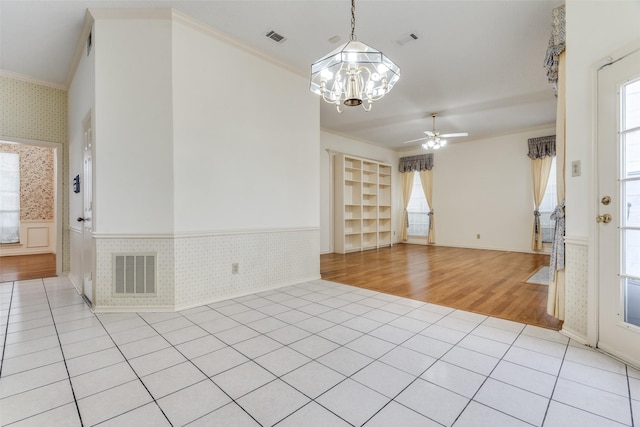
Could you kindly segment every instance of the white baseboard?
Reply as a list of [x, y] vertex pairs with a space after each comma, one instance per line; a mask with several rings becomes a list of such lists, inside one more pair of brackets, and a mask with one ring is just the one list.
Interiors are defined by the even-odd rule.
[[217, 298], [214, 298], [196, 303], [171, 306], [94, 306], [94, 313], [115, 313], [138, 312], [174, 312], [186, 310], [222, 301], [241, 297], [257, 293], [276, 289], [321, 279], [320, 275], [318, 275], [287, 283], [282, 283], [254, 290], [254, 291], [235, 294]]
[[218, 302], [250, 295], [257, 293], [281, 288], [311, 281], [321, 279], [320, 275], [307, 278], [286, 283], [281, 283], [250, 291], [211, 299], [203, 302], [189, 304], [175, 305], [175, 311], [181, 311], [206, 305], [211, 304]]
[[584, 336], [570, 329], [563, 327], [559, 332], [563, 335], [580, 343], [586, 345], [591, 345], [588, 341], [587, 337]]

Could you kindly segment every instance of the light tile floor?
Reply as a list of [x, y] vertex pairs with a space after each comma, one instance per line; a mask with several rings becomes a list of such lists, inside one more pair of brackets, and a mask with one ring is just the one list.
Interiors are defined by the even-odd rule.
[[0, 284], [0, 338], [3, 342], [0, 381], [0, 424], [16, 426], [98, 425], [105, 426], [362, 426], [613, 426], [640, 426], [640, 372], [603, 354], [572, 342], [557, 332], [320, 280], [237, 298], [177, 313], [93, 314], [65, 277]]

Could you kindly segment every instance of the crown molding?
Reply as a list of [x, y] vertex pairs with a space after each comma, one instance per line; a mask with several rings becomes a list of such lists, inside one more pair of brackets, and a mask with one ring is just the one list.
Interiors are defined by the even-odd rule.
[[5, 70], [0, 69], [0, 77], [5, 77], [10, 79], [17, 80], [38, 85], [66, 91], [67, 89], [66, 85], [47, 81], [39, 79], [29, 76]]

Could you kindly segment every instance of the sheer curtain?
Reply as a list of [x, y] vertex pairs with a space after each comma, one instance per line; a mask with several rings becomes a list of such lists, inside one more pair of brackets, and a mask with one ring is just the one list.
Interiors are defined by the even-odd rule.
[[565, 169], [566, 147], [566, 120], [565, 95], [566, 81], [565, 66], [566, 56], [565, 5], [552, 9], [552, 16], [551, 35], [545, 61], [548, 79], [555, 89], [557, 97], [556, 137], [557, 159], [556, 165], [557, 169], [557, 198], [558, 204], [552, 216], [555, 221], [554, 239], [552, 249], [550, 265], [550, 277], [548, 293], [547, 312], [560, 320], [564, 320], [565, 314], [565, 272], [564, 268], [565, 262]]
[[565, 279], [564, 260], [565, 246], [564, 240], [565, 234], [565, 157], [566, 153], [565, 138], [565, 52], [559, 54], [559, 78], [557, 83], [558, 95], [557, 105], [556, 138], [557, 159], [556, 163], [557, 173], [557, 198], [558, 204], [552, 216], [555, 221], [554, 239], [552, 247], [550, 277], [547, 306], [547, 312], [560, 320], [564, 320], [565, 310]]
[[19, 163], [19, 155], [14, 153], [0, 153], [0, 243], [19, 243], [20, 216], [20, 186]]
[[551, 168], [553, 158], [556, 154], [555, 140], [555, 136], [549, 136], [545, 137], [528, 139], [529, 151], [528, 155], [531, 159], [534, 206], [534, 218], [532, 238], [532, 249], [537, 251], [542, 249], [542, 232], [540, 222], [540, 218], [539, 207], [545, 193]]
[[434, 211], [432, 202], [433, 182], [432, 173], [432, 169], [427, 170], [419, 171], [419, 176], [421, 181], [423, 190], [427, 203], [429, 207], [429, 227], [427, 239], [428, 244], [435, 244]]
[[[399, 170], [402, 175], [403, 199], [404, 206], [403, 219], [403, 224], [401, 234], [401, 240], [406, 241], [408, 237], [407, 230], [409, 225], [407, 208], [411, 197], [411, 193], [413, 188], [414, 172], [419, 172], [428, 171], [430, 175], [433, 167], [433, 153], [400, 158]], [[426, 183], [423, 179], [421, 173], [420, 177], [430, 210], [429, 216], [430, 218], [430, 227], [428, 236], [435, 236], [432, 226], [433, 222], [433, 210], [431, 204], [431, 194], [432, 190], [431, 178]], [[427, 198], [427, 185], [429, 188], [429, 195]]]
[[409, 227], [409, 224], [407, 208], [410, 201], [413, 186], [414, 172], [412, 171], [402, 173], [402, 191], [404, 208], [403, 213], [403, 223], [401, 233], [401, 241], [407, 241], [408, 237], [407, 231]]

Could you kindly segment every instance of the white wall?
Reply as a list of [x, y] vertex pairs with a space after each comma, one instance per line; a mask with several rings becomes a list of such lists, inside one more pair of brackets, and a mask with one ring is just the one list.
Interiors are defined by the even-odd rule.
[[[94, 10], [95, 70], [95, 149], [94, 236], [96, 240], [95, 309], [105, 311], [116, 309], [145, 310], [184, 308], [238, 295], [319, 278], [319, 100], [309, 92], [307, 78], [287, 70], [180, 14], [167, 9], [139, 10]], [[113, 295], [112, 254], [137, 251], [152, 252], [158, 255], [156, 294], [129, 296]], [[240, 263], [240, 273], [231, 275], [231, 263]]]
[[97, 19], [94, 28], [95, 52], [95, 159], [94, 230], [99, 233], [169, 233], [173, 231], [172, 82], [171, 22], [167, 12], [167, 19]]
[[640, 43], [640, 2], [632, 0], [608, 1], [596, 1], [568, 0], [566, 4], [567, 40], [567, 55], [566, 70], [567, 74], [566, 97], [566, 105], [567, 171], [571, 171], [570, 166], [572, 161], [582, 161], [582, 175], [578, 177], [571, 177], [569, 172], [566, 181], [566, 206], [567, 236], [578, 237], [586, 237], [592, 231], [594, 207], [597, 202], [595, 194], [590, 194], [590, 184], [593, 178], [594, 168], [592, 152], [594, 137], [593, 132], [596, 66], [616, 51], [633, 42]]
[[398, 176], [398, 153], [391, 150], [324, 131], [320, 135], [320, 226], [321, 230], [320, 243], [320, 253], [329, 253], [333, 251], [333, 235], [332, 231], [333, 211], [332, 191], [333, 179], [331, 175], [332, 167], [332, 158], [328, 150], [344, 153], [360, 157], [371, 159], [390, 164], [393, 170], [392, 181], [392, 196], [395, 209], [393, 210], [394, 234], [393, 238], [394, 242], [398, 242], [398, 235], [400, 216], [402, 208], [400, 190], [400, 182]]
[[[567, 43], [566, 66], [566, 167], [567, 171], [566, 188], [566, 311], [563, 331], [574, 338], [592, 345], [597, 344], [598, 324], [598, 281], [596, 276], [598, 255], [597, 238], [597, 229], [595, 221], [599, 197], [595, 184], [595, 166], [597, 160], [594, 156], [596, 109], [596, 87], [597, 69], [608, 57], [630, 52], [631, 48], [640, 48], [640, 34], [638, 23], [640, 16], [640, 2], [633, 0], [599, 1], [566, 0], [566, 25]], [[581, 177], [570, 177], [570, 166], [573, 161], [581, 161]]]
[[319, 227], [319, 153], [319, 109], [317, 97], [308, 90], [308, 79], [286, 70], [251, 53], [238, 48], [186, 23], [175, 21], [173, 28], [173, 80], [175, 232], [302, 227]]
[[[533, 218], [533, 202], [530, 160], [527, 156], [527, 139], [555, 134], [555, 128], [524, 132], [463, 143], [452, 143], [434, 153], [433, 186], [433, 207], [435, 211], [436, 245], [530, 252]], [[417, 151], [402, 155], [418, 154], [425, 151]], [[480, 239], [475, 238], [480, 233]]]

